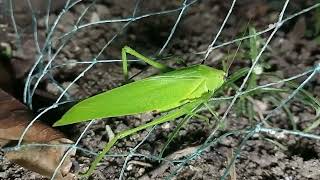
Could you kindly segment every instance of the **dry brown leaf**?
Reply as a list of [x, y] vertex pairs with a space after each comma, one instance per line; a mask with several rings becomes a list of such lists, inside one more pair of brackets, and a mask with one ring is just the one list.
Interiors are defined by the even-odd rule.
[[[40, 143], [54, 145], [72, 144], [73, 142], [65, 137], [62, 133], [39, 121], [36, 121], [29, 129], [23, 139], [23, 145], [27, 145], [15, 151], [11, 151], [5, 152], [5, 158], [39, 174], [46, 176], [51, 176], [54, 172], [64, 154], [68, 148], [65, 146], [31, 146], [31, 144], [38, 144]], [[0, 147], [7, 146], [19, 140], [21, 135], [32, 119], [33, 117], [30, 111], [24, 105], [7, 93], [0, 89]], [[68, 156], [62, 165], [55, 179], [72, 179], [73, 175], [69, 172], [72, 165], [70, 158], [76, 153], [74, 149]]]
[[[18, 140], [26, 127], [29, 124], [33, 117], [29, 110], [21, 103], [13, 97], [2, 90], [0, 90], [0, 139], [14, 140]], [[47, 142], [56, 139], [64, 137], [63, 134], [40, 122], [41, 121], [36, 121], [32, 127], [28, 130], [24, 138], [24, 141], [35, 142]]]
[[[34, 146], [26, 146], [16, 151], [10, 151], [5, 153], [5, 158], [22, 166], [30, 170], [38, 173], [45, 176], [50, 177], [52, 176], [61, 159], [68, 148], [59, 146], [54, 147]], [[55, 177], [55, 179], [67, 180], [72, 179], [74, 175], [69, 172], [71, 168], [72, 164], [70, 157], [71, 156], [75, 155], [75, 148], [73, 151], [69, 153], [69, 157], [65, 160], [61, 166], [60, 170]], [[65, 138], [61, 138], [59, 139], [53, 140], [45, 143], [52, 145], [72, 144], [72, 141]], [[23, 143], [29, 145], [33, 143]]]

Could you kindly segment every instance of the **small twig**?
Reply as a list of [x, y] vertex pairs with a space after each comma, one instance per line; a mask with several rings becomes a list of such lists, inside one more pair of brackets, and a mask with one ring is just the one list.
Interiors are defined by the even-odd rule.
[[[236, 180], [237, 178], [236, 170], [235, 167], [235, 163], [233, 163], [230, 169], [230, 180]], [[231, 148], [227, 153], [228, 164], [232, 162], [231, 161], [234, 155], [233, 148]]]
[[148, 168], [153, 167], [152, 164], [140, 161], [132, 160], [128, 162], [128, 165], [132, 164], [141, 166], [146, 167], [150, 167]]

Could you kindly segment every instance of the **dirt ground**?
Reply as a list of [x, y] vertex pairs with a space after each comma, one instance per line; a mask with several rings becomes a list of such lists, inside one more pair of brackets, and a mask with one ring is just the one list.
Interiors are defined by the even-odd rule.
[[[250, 138], [242, 149], [227, 179], [258, 179], [262, 180], [281, 179], [285, 180], [320, 179], [320, 141], [291, 135], [285, 135], [279, 138], [261, 133]], [[272, 40], [263, 56], [265, 63], [269, 65], [265, 72], [282, 78], [287, 78], [303, 72], [320, 62], [320, 40], [313, 34], [316, 30], [316, 18], [320, 13], [313, 10], [289, 21], [283, 26]], [[187, 65], [200, 63], [202, 56], [194, 53], [206, 50], [220, 27], [231, 5], [231, 1], [215, 1], [198, 1], [186, 10], [170, 43], [162, 55], [173, 55], [181, 57]], [[76, 33], [54, 60], [53, 65], [70, 64], [54, 70], [52, 74], [58, 83], [65, 87], [86, 68], [87, 64], [71, 65], [70, 61], [88, 62], [97, 55], [101, 49], [122, 27], [126, 23], [108, 23], [85, 28]], [[127, 44], [145, 55], [155, 55], [165, 42], [178, 16], [176, 13], [148, 17], [135, 21], [122, 31], [98, 59], [120, 59], [121, 48]], [[223, 31], [216, 44], [220, 44], [243, 36], [249, 25], [260, 31], [276, 21], [284, 2], [272, 1], [249, 1], [245, 0], [237, 3]], [[220, 179], [233, 153], [242, 141], [243, 135], [230, 135], [206, 150], [198, 157], [186, 164], [173, 179]], [[74, 99], [81, 99], [121, 85], [123, 81], [121, 63], [98, 63], [83, 76], [68, 92]], [[114, 133], [142, 124], [159, 115], [148, 113], [142, 115], [122, 117], [96, 121], [80, 142], [80, 147], [96, 152], [102, 149], [108, 140], [106, 125], [110, 126]], [[201, 120], [194, 118], [183, 127], [165, 152], [164, 157], [174, 156], [182, 152], [187, 154], [203, 143], [212, 131], [212, 126]], [[164, 179], [174, 171], [175, 167], [167, 163], [144, 157], [133, 157], [129, 162], [124, 172], [125, 179]], [[83, 23], [106, 19], [132, 16], [135, 1], [122, 0], [120, 1], [97, 1], [84, 17]], [[21, 16], [20, 22], [25, 22], [22, 46], [29, 56], [14, 56], [12, 62], [19, 64], [14, 66], [15, 78], [20, 79], [18, 87], [23, 88], [22, 83], [26, 75], [26, 71], [34, 61], [34, 50], [31, 25]], [[181, 120], [180, 119], [157, 127], [135, 153], [157, 156], [170, 134]], [[100, 164], [91, 179], [117, 179], [125, 161], [125, 157], [107, 157]], [[288, 107], [296, 121], [297, 129], [301, 131], [315, 120], [315, 110], [295, 99]], [[0, 179], [45, 179], [37, 174], [26, 170], [5, 160], [0, 160]], [[70, 31], [83, 10], [88, 6], [89, 2], [80, 2], [64, 15], [55, 32], [56, 37]], [[231, 131], [247, 128], [256, 123], [243, 116], [237, 114], [235, 107], [229, 114], [223, 129], [217, 132], [216, 137]], [[58, 92], [50, 79], [46, 78], [41, 82], [35, 102], [39, 102], [38, 108], [47, 106], [57, 98]], [[178, 8], [182, 1], [142, 1], [138, 8], [137, 15]], [[119, 141], [112, 149], [112, 153], [126, 153], [144, 139], [149, 130], [145, 130]], [[213, 51], [206, 61], [207, 65], [221, 68], [221, 61], [229, 55], [236, 52], [239, 44], [233, 44]], [[74, 173], [84, 172], [94, 158], [84, 152], [78, 151], [73, 163]], [[292, 129], [288, 115], [282, 111], [278, 115], [270, 119], [268, 123], [275, 128]], [[314, 4], [312, 0], [290, 2], [285, 15], [290, 15]], [[316, 98], [320, 97], [320, 76], [316, 75], [304, 88]], [[76, 140], [85, 127], [85, 123], [60, 128], [72, 139]], [[248, 56], [237, 56], [230, 70], [231, 74], [241, 67], [250, 67], [251, 62]], [[252, 96], [266, 107], [260, 112], [264, 117], [274, 108], [263, 95]], [[9, 26], [0, 41], [15, 44], [14, 35]], [[146, 68], [144, 63], [131, 63], [130, 70], [131, 76]], [[44, 42], [45, 19], [38, 19], [39, 41]], [[230, 101], [226, 101], [215, 108], [221, 117]], [[151, 68], [134, 78], [140, 79], [154, 73]], [[167, 60], [163, 62], [175, 67], [181, 67], [179, 63]], [[46, 115], [43, 119], [48, 119], [49, 124], [59, 118]], [[244, 44], [240, 46], [240, 53], [245, 54], [248, 49]], [[271, 82], [269, 78], [261, 78], [259, 84]], [[320, 128], [318, 127], [309, 132], [313, 134], [320, 134]], [[59, 10], [52, 12], [50, 18], [57, 17]], [[264, 40], [269, 37], [270, 33], [261, 35]], [[11, 25], [6, 17], [2, 17], [6, 24]], [[17, 53], [17, 47], [13, 45], [14, 53]], [[304, 79], [297, 79], [296, 83], [301, 83]], [[59, 46], [53, 45], [55, 51]]]

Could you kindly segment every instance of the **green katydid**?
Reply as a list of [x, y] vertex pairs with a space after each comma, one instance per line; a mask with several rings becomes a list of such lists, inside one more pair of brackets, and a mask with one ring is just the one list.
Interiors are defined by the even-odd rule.
[[118, 140], [144, 129], [169, 121], [173, 120], [184, 115], [194, 115], [193, 111], [202, 104], [207, 102], [216, 90], [221, 87], [224, 82], [226, 72], [203, 65], [197, 65], [175, 70], [167, 66], [157, 62], [150, 58], [146, 57], [127, 46], [122, 49], [123, 70], [126, 81], [128, 78], [127, 53], [132, 55], [142, 60], [164, 73], [156, 75], [124, 85], [114, 89], [104, 92], [81, 101], [64, 114], [62, 118], [55, 123], [54, 126], [59, 126], [82, 122], [94, 119], [138, 114], [148, 112], [164, 112], [168, 111], [168, 113], [150, 122], [131, 129], [120, 132], [112, 139], [108, 143], [91, 165], [85, 176], [91, 175], [93, 171], [99, 162], [104, 156]]

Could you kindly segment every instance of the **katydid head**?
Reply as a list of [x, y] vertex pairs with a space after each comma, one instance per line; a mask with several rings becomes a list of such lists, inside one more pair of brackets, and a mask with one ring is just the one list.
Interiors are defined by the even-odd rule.
[[[219, 88], [224, 84], [226, 77], [226, 73], [224, 71], [209, 67], [210, 68], [210, 72], [208, 74], [208, 79], [207, 84], [209, 89], [214, 91]], [[207, 65], [206, 67], [208, 67]]]
[[220, 87], [222, 86], [225, 81], [225, 77], [226, 73], [224, 71], [220, 70], [204, 65], [199, 65], [199, 70], [201, 70], [202, 77], [205, 77], [206, 85], [209, 91], [214, 91]]

